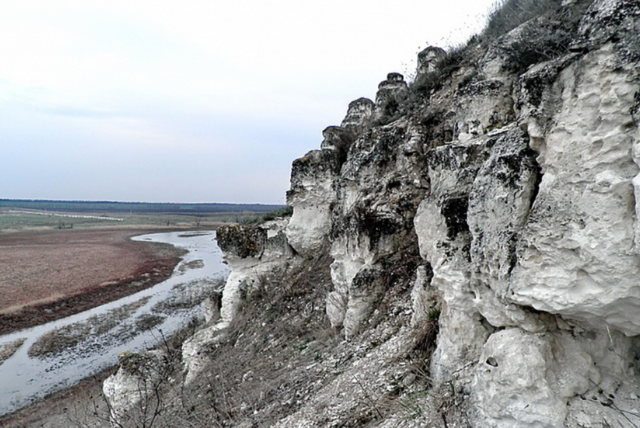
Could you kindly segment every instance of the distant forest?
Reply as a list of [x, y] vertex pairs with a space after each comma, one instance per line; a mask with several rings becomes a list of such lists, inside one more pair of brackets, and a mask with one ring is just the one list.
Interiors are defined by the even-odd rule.
[[237, 213], [249, 212], [264, 213], [275, 211], [283, 208], [283, 205], [245, 204], [210, 203], [155, 203], [133, 202], [93, 201], [67, 201], [33, 200], [0, 199], [0, 209], [24, 209], [69, 212], [86, 212], [133, 213], [173, 213], [188, 214]]

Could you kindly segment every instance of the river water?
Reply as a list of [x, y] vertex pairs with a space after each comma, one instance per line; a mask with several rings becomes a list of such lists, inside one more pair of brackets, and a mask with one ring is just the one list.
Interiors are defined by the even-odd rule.
[[159, 233], [140, 236], [132, 239], [143, 241], [168, 243], [189, 251], [176, 268], [171, 278], [150, 288], [118, 300], [66, 318], [9, 334], [0, 337], [0, 350], [7, 349], [8, 345], [23, 342], [13, 355], [0, 364], [0, 416], [21, 408], [48, 394], [73, 385], [83, 379], [116, 364], [119, 354], [128, 351], [134, 352], [150, 348], [188, 324], [195, 318], [201, 316], [202, 310], [198, 303], [228, 275], [228, 269], [223, 262], [222, 253], [215, 241], [215, 232], [211, 231]]

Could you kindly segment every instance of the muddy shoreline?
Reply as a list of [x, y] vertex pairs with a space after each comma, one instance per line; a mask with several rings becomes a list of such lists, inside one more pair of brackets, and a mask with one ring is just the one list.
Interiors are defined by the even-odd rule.
[[[36, 426], [42, 428], [78, 427], [83, 426], [97, 426], [96, 423], [103, 423], [99, 426], [109, 426], [108, 422], [96, 420], [94, 412], [103, 414], [107, 408], [106, 402], [103, 395], [102, 388], [103, 381], [118, 370], [118, 365], [116, 364], [80, 381], [76, 384], [48, 395], [30, 405], [8, 414], [0, 416], [0, 428], [20, 428]], [[194, 334], [198, 326], [194, 323], [172, 335], [164, 345], [174, 350], [179, 349], [183, 341]]]
[[83, 419], [87, 419], [96, 406], [106, 406], [102, 397], [102, 382], [117, 370], [117, 366], [106, 369], [95, 375], [81, 381], [73, 386], [49, 395], [31, 405], [9, 414], [0, 417], [0, 428], [20, 428], [36, 426], [43, 428], [53, 428], [78, 426], [85, 426]]
[[132, 294], [151, 287], [169, 278], [185, 253], [185, 251], [168, 244], [148, 242], [137, 242], [131, 241], [131, 237], [155, 232], [158, 230], [141, 229], [137, 230], [127, 230], [127, 245], [135, 244], [140, 248], [140, 252], [143, 256], [143, 261], [136, 263], [137, 268], [123, 278], [102, 278], [99, 283], [78, 289], [53, 301], [26, 305], [20, 309], [9, 313], [0, 313], [0, 335], [6, 334], [73, 315]]

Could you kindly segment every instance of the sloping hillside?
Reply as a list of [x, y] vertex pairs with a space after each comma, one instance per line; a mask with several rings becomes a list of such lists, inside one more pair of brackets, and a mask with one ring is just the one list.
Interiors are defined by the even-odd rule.
[[[408, 85], [401, 74], [391, 73], [380, 85], [375, 101], [360, 99], [350, 104], [342, 125], [326, 128], [321, 147], [294, 162], [288, 200], [293, 216], [256, 226], [220, 228], [218, 240], [232, 270], [221, 299], [220, 316], [183, 343], [181, 354], [169, 359], [159, 351], [142, 359], [124, 361], [119, 373], [104, 383], [113, 418], [124, 426], [341, 427], [362, 426], [391, 427], [640, 427], [640, 379], [638, 372], [640, 321], [640, 227], [636, 194], [640, 188], [640, 3], [633, 0], [510, 1], [493, 16], [485, 32], [451, 53], [432, 47], [420, 53], [416, 80]], [[170, 376], [157, 367], [174, 367]]]

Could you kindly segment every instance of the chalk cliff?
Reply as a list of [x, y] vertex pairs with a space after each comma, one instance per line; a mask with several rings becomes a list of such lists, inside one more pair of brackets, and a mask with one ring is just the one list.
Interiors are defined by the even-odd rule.
[[[285, 382], [292, 399], [256, 401], [252, 412], [236, 413], [235, 426], [261, 426], [270, 410], [269, 425], [284, 427], [369, 426], [575, 427], [640, 426], [640, 3], [636, 0], [566, 1], [497, 37], [481, 36], [453, 54], [431, 47], [420, 53], [415, 81], [407, 85], [402, 75], [391, 72], [379, 86], [375, 102], [362, 98], [350, 103], [343, 124], [325, 129], [321, 147], [294, 161], [287, 201], [294, 211], [291, 217], [257, 226], [221, 227], [217, 238], [232, 270], [222, 297], [221, 320], [199, 331], [182, 346], [188, 384], [208, 369], [206, 350], [223, 340], [244, 302], [253, 292], [278, 293], [286, 282], [293, 302], [283, 306], [282, 320], [294, 318], [285, 308], [308, 302], [296, 317], [314, 316], [331, 329], [332, 345], [323, 347], [303, 376]], [[306, 269], [326, 270], [326, 278], [296, 294], [296, 282], [287, 283], [287, 273]], [[328, 265], [310, 264], [324, 255]]]

